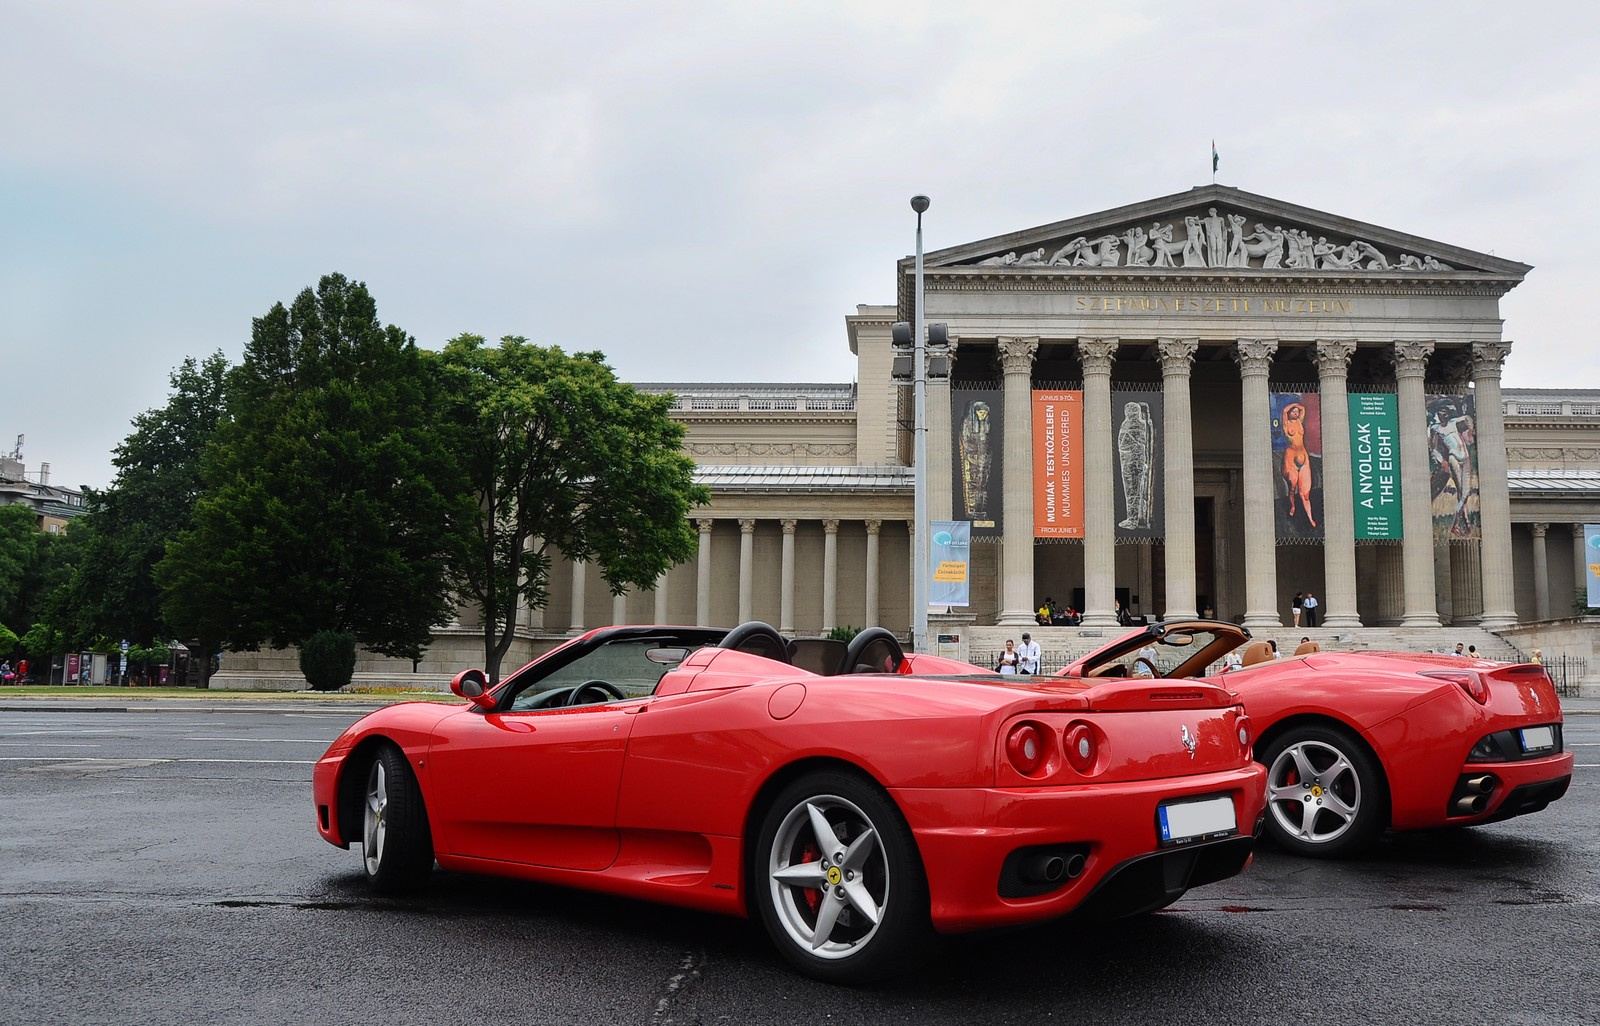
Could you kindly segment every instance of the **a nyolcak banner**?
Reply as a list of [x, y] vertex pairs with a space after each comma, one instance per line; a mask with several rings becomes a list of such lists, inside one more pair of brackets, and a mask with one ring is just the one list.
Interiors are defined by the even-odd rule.
[[1323, 475], [1320, 394], [1313, 392], [1271, 392], [1270, 401], [1275, 513], [1275, 534], [1278, 541], [1323, 538]]
[[1034, 538], [1084, 538], [1082, 454], [1083, 392], [1075, 390], [1040, 390], [1032, 392], [1032, 413]]
[[1432, 512], [1435, 536], [1442, 539], [1481, 539], [1481, 523], [1474, 399], [1469, 395], [1429, 395], [1427, 399]]
[[1355, 519], [1354, 537], [1359, 540], [1401, 539], [1403, 535], [1397, 397], [1389, 393], [1353, 393], [1348, 396], [1353, 499]]

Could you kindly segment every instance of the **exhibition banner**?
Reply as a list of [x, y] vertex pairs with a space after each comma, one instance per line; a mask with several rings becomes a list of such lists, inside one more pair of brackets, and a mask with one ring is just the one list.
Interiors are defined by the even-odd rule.
[[1585, 524], [1585, 549], [1587, 605], [1591, 608], [1600, 608], [1600, 524]]
[[1032, 391], [1034, 538], [1084, 538], [1082, 455], [1083, 393], [1079, 390], [1044, 391]]
[[966, 521], [949, 521], [937, 520], [931, 522], [930, 545], [929, 549], [930, 569], [929, 605], [967, 607], [971, 601], [969, 596], [971, 524]]
[[952, 511], [955, 519], [970, 521], [972, 537], [1000, 537], [1002, 524], [1003, 464], [1001, 457], [1003, 442], [1003, 391], [999, 389], [952, 389], [952, 436], [953, 480]]
[[1153, 391], [1112, 391], [1113, 458], [1115, 537], [1119, 539], [1160, 539], [1163, 535], [1163, 516], [1164, 480], [1161, 472], [1163, 409], [1163, 395]]
[[1402, 539], [1403, 533], [1400, 482], [1397, 397], [1390, 393], [1353, 393], [1348, 396], [1352, 476], [1356, 540]]
[[1471, 395], [1429, 395], [1427, 399], [1430, 465], [1431, 505], [1435, 536], [1440, 539], [1481, 539], [1481, 522], [1474, 400]]
[[1275, 535], [1279, 542], [1323, 538], [1323, 477], [1320, 396], [1317, 392], [1271, 392], [1270, 399], [1274, 492]]

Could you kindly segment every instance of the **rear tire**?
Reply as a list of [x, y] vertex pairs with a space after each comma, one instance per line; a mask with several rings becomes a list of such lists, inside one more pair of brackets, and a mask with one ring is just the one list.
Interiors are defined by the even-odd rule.
[[1281, 848], [1306, 857], [1336, 858], [1357, 854], [1370, 846], [1388, 824], [1388, 801], [1384, 779], [1376, 757], [1353, 733], [1339, 726], [1309, 725], [1292, 728], [1275, 738], [1257, 760], [1268, 766], [1266, 831]]
[[805, 974], [827, 982], [856, 983], [880, 979], [911, 969], [933, 944], [927, 883], [911, 831], [890, 798], [873, 783], [846, 772], [832, 770], [808, 774], [783, 789], [766, 811], [752, 854], [750, 897], [770, 938], [785, 958]]
[[376, 891], [391, 893], [412, 890], [426, 882], [432, 871], [434, 859], [429, 822], [420, 789], [406, 757], [397, 747], [386, 745], [378, 750], [369, 768], [363, 814], [363, 864], [370, 883]]

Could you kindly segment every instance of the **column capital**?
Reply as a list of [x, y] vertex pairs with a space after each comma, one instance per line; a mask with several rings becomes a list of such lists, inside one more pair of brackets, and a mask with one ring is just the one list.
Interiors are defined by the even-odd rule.
[[1348, 372], [1349, 364], [1358, 347], [1357, 341], [1351, 339], [1318, 339], [1315, 343], [1316, 357], [1320, 378], [1344, 377]]
[[1582, 541], [1586, 541], [1587, 535], [1585, 523], [1579, 522], [1575, 522], [1568, 525], [1575, 540]]
[[1397, 378], [1421, 377], [1425, 374], [1428, 361], [1435, 349], [1435, 343], [1431, 341], [1410, 340], [1404, 341], [1397, 340], [1393, 343], [1391, 357]]
[[708, 534], [712, 532], [715, 522], [715, 518], [696, 518], [696, 522], [698, 529], [701, 534]]
[[1550, 524], [1545, 522], [1534, 522], [1530, 526], [1533, 536], [1541, 539], [1546, 537]]
[[1232, 355], [1244, 374], [1265, 374], [1269, 372], [1271, 360], [1278, 348], [1277, 338], [1238, 338]]
[[822, 521], [826, 534], [837, 534], [840, 524], [840, 520], [836, 518], [834, 519], [825, 519]]
[[1080, 361], [1086, 375], [1092, 373], [1109, 374], [1121, 339], [1114, 337], [1079, 337], [1075, 342]]
[[798, 521], [795, 519], [785, 519], [780, 521], [782, 528], [784, 534], [791, 535], [796, 533]]
[[1160, 337], [1156, 342], [1164, 376], [1188, 376], [1199, 346], [1199, 338]]
[[1030, 373], [1039, 345], [1039, 336], [1002, 336], [997, 339], [997, 346], [1003, 372], [1007, 374]]
[[1471, 347], [1472, 357], [1472, 372], [1474, 381], [1499, 378], [1504, 361], [1510, 353], [1512, 343], [1508, 341], [1484, 342], [1473, 343]]
[[906, 523], [909, 534], [914, 536], [916, 529], [916, 524], [915, 520], [907, 520]]
[[1465, 393], [1470, 385], [1472, 374], [1473, 362], [1470, 350], [1464, 347], [1451, 347], [1440, 351], [1436, 363], [1441, 375], [1443, 387], [1452, 393]]
[[867, 535], [877, 535], [880, 533], [883, 521], [880, 519], [869, 519], [865, 521]]
[[742, 534], [753, 534], [757, 520], [750, 518], [742, 518], [738, 521]]

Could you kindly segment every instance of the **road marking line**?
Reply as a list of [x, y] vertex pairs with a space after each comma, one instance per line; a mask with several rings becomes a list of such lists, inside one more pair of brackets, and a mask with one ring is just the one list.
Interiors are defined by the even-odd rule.
[[222, 742], [294, 743], [315, 744], [327, 745], [333, 742], [336, 738], [316, 739], [289, 739], [267, 738], [237, 737], [218, 737], [198, 736], [182, 738], [187, 741]]
[[[252, 764], [281, 765], [315, 765], [318, 760], [219, 759], [189, 758], [166, 758], [158, 757], [151, 759], [139, 759], [131, 760], [150, 763]], [[126, 758], [75, 757], [35, 757], [18, 756], [14, 757], [0, 757], [0, 761], [35, 762], [112, 763], [121, 763], [131, 761]]]
[[72, 743], [50, 742], [0, 742], [0, 747], [61, 747], [84, 748], [100, 748], [100, 744]]

